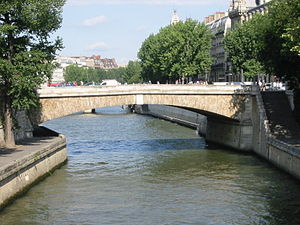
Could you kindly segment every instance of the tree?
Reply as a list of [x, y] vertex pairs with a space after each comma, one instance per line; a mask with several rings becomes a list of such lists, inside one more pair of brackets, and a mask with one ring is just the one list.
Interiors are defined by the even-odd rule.
[[64, 73], [64, 79], [66, 82], [70, 82], [75, 81], [78, 83], [81, 81], [85, 82], [89, 82], [87, 72], [85, 68], [79, 67], [76, 65], [70, 65], [66, 67]]
[[110, 69], [106, 70], [101, 68], [94, 68], [80, 67], [76, 65], [70, 65], [65, 69], [64, 76], [65, 81], [70, 82], [75, 81], [78, 83], [82, 82], [80, 81], [87, 82], [99, 82], [105, 79], [115, 79], [119, 81], [119, 82], [123, 82], [124, 81], [125, 73], [125, 68], [118, 68]]
[[163, 82], [169, 81], [173, 82], [180, 78], [199, 75], [199, 74], [203, 74], [209, 70], [212, 60], [210, 56], [211, 34], [208, 28], [204, 24], [194, 20], [189, 19], [184, 22], [182, 22], [162, 28], [157, 35], [152, 34], [144, 41], [139, 51], [138, 56], [141, 61], [142, 72], [141, 74], [142, 78], [146, 81], [150, 80], [154, 82], [158, 81]]
[[268, 5], [268, 13], [263, 15], [257, 15], [252, 19], [239, 26], [238, 28], [228, 33], [228, 34], [225, 38], [225, 48], [228, 53], [232, 63], [233, 69], [237, 72], [243, 69], [248, 75], [253, 76], [262, 68], [268, 74], [274, 75], [283, 79], [289, 82], [291, 88], [299, 88], [300, 82], [300, 11], [300, 4], [299, 0], [278, 0], [276, 1], [271, 1]]
[[59, 28], [62, 20], [61, 14], [65, 0], [9, 0], [0, 2], [0, 88], [3, 99], [4, 114], [2, 121], [4, 128], [4, 137], [6, 147], [15, 147], [13, 119], [14, 113], [19, 110], [29, 110], [39, 105], [37, 93], [37, 88], [43, 83], [50, 78], [52, 71], [55, 66], [53, 62], [56, 51], [63, 47], [60, 38], [50, 42], [50, 34]]
[[139, 61], [129, 61], [129, 62], [126, 68], [125, 72], [125, 76], [124, 78], [126, 82], [131, 84], [134, 83], [138, 83], [142, 82], [141, 74], [142, 70], [141, 65]]
[[300, 31], [299, 27], [300, 19], [300, 4], [299, 0], [279, 0], [275, 1], [272, 1], [268, 13], [266, 16], [268, 24], [264, 30], [263, 46], [260, 57], [263, 61], [268, 72], [287, 80], [292, 88], [299, 88], [300, 78], [300, 56], [299, 51], [300, 41]]
[[244, 76], [248, 78], [252, 78], [260, 74], [264, 73], [264, 68], [262, 62], [260, 61], [259, 54], [261, 50], [262, 46], [261, 39], [262, 41], [262, 35], [261, 31], [265, 28], [265, 17], [262, 15], [255, 15], [252, 19], [240, 25], [235, 29], [229, 32], [225, 37], [224, 42], [226, 51], [232, 64], [233, 71], [238, 74], [242, 72]]
[[122, 68], [115, 68], [107, 70], [106, 69], [105, 77], [101, 79], [114, 79], [118, 81], [119, 82], [123, 83], [124, 82], [125, 72], [126, 74], [126, 69], [121, 67]]
[[[293, 25], [292, 27], [286, 28], [286, 32], [281, 36], [284, 38], [286, 38], [287, 42], [287, 44], [290, 48], [290, 51], [295, 52], [300, 56], [300, 25]], [[298, 24], [300, 23], [300, 18], [299, 16], [299, 20]]]

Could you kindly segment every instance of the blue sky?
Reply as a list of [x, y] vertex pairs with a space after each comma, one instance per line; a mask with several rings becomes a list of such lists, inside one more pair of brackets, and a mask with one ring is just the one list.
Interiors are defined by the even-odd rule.
[[63, 17], [63, 23], [61, 28], [55, 35], [63, 38], [65, 48], [58, 54], [62, 56], [83, 56], [100, 55], [104, 58], [115, 58], [118, 64], [124, 64], [131, 60], [137, 59], [137, 53], [142, 43], [150, 34], [158, 32], [160, 28], [169, 25], [173, 10], [175, 10], [182, 21], [189, 17], [203, 22], [204, 17], [218, 11], [227, 11], [231, 0], [68, 0], [64, 8]]

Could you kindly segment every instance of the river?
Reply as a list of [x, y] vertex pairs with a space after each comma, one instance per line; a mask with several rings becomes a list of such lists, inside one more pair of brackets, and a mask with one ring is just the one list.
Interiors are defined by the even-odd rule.
[[158, 225], [162, 224], [175, 225], [189, 224], [218, 225], [241, 224], [300, 225], [300, 183], [263, 160], [251, 154], [244, 154], [231, 150], [207, 146], [204, 139], [198, 136], [194, 130], [176, 124], [150, 117], [130, 113], [118, 107], [97, 109], [97, 114], [77, 114], [47, 122], [43, 125], [67, 135], [69, 160], [66, 165], [32, 188], [24, 195], [0, 213], [0, 225], [7, 225], [51, 225], [89, 224], [138, 225]]

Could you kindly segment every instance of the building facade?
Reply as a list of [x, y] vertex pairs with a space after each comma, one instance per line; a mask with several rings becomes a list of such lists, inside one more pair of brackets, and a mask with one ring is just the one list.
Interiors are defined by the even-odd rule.
[[211, 55], [213, 58], [213, 62], [210, 73], [208, 79], [212, 82], [224, 82], [228, 80], [227, 76], [229, 71], [231, 70], [230, 66], [227, 59], [227, 55], [224, 49], [223, 40], [228, 30], [230, 30], [231, 26], [231, 21], [226, 12], [222, 13], [219, 12], [213, 15], [212, 15], [205, 18], [205, 22], [206, 24], [212, 32], [213, 36], [212, 40]]
[[252, 18], [254, 14], [258, 13], [263, 14], [267, 12], [267, 8], [268, 4], [271, 0], [232, 0], [229, 8], [227, 13], [222, 13], [218, 12], [205, 18], [204, 23], [211, 29], [213, 36], [212, 42], [211, 55], [214, 60], [209, 75], [208, 80], [212, 82], [223, 82], [240, 81], [244, 81], [243, 74], [233, 74], [230, 61], [228, 60], [228, 56], [224, 49], [223, 40], [226, 34], [230, 29], [235, 29], [236, 25], [246, 21]]

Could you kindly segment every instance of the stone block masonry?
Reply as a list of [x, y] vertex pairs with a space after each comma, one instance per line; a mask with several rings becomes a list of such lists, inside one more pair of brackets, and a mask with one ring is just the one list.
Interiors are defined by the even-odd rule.
[[[219, 118], [208, 117], [200, 115], [194, 112], [185, 110], [180, 108], [160, 105], [136, 105], [134, 110], [138, 113], [150, 115], [175, 122], [187, 126], [198, 129], [199, 133], [205, 137], [207, 141], [217, 143], [232, 148], [244, 151], [251, 151], [283, 170], [300, 180], [300, 144], [290, 144], [279, 140], [271, 135], [268, 125], [268, 119], [266, 115], [261, 95], [259, 93], [249, 100], [249, 104], [247, 104], [244, 112], [245, 118], [242, 122], [223, 120]], [[247, 118], [251, 118], [251, 120], [247, 120]]]
[[15, 149], [1, 149], [0, 152], [0, 210], [2, 209], [16, 197], [21, 194], [37, 182], [46, 176], [50, 175], [52, 171], [64, 164], [67, 160], [66, 138], [62, 135], [58, 135], [57, 137], [46, 137], [32, 138], [28, 139]]

